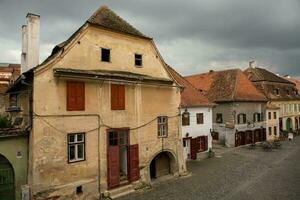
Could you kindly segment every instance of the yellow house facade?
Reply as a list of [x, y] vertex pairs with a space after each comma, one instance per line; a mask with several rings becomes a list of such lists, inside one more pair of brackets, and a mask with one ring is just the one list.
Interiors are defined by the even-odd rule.
[[[106, 7], [102, 7], [95, 12], [91, 18], [66, 41], [56, 46], [51, 55], [42, 64], [27, 71], [20, 78], [32, 86], [32, 128], [30, 133], [29, 152], [29, 166], [28, 183], [32, 199], [45, 199], [49, 198], [64, 199], [97, 199], [102, 194], [113, 196], [115, 188], [128, 187], [130, 191], [149, 184], [152, 180], [165, 175], [181, 176], [186, 170], [184, 159], [180, 129], [180, 112], [179, 108], [181, 87], [173, 78], [169, 72], [152, 39], [143, 35]], [[21, 88], [16, 85], [10, 91]]]

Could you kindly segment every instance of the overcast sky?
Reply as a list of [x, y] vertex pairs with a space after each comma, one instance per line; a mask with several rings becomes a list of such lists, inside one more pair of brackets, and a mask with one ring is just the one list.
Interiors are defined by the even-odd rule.
[[217, 70], [231, 68], [246, 68], [249, 60], [255, 60], [257, 64], [282, 75], [289, 74], [300, 77], [300, 0], [193, 0], [110, 0], [106, 1], [96, 0], [0, 0], [0, 62], [20, 63], [21, 41], [21, 25], [25, 23], [26, 14], [30, 12], [41, 15], [41, 47], [40, 60], [43, 61], [50, 53], [53, 47], [66, 39], [86, 21], [98, 7], [105, 4], [143, 33], [153, 38], [166, 62], [184, 75], [205, 72], [211, 69]]

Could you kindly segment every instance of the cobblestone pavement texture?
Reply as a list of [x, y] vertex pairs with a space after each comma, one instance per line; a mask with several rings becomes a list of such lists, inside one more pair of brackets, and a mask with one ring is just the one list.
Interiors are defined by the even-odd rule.
[[222, 154], [216, 157], [202, 161], [193, 161], [188, 163], [188, 169], [192, 174], [192, 176], [174, 179], [153, 185], [151, 189], [147, 191], [138, 193], [133, 193], [118, 200], [172, 200], [176, 199], [183, 200], [194, 200], [198, 199], [211, 200], [217, 199], [226, 200], [300, 200], [300, 136], [290, 142], [286, 141], [282, 142], [282, 147], [269, 152], [263, 151], [260, 147], [254, 150], [250, 150], [246, 147], [235, 148], [230, 151], [226, 151]]

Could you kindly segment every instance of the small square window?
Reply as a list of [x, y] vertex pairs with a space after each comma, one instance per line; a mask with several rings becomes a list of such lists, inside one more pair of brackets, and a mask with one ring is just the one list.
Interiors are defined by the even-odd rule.
[[223, 123], [223, 118], [222, 113], [217, 113], [216, 116], [216, 122], [219, 123]]
[[110, 62], [110, 49], [102, 48], [101, 49], [101, 61], [104, 62]]
[[142, 66], [142, 55], [140, 54], [135, 54], [135, 66]]

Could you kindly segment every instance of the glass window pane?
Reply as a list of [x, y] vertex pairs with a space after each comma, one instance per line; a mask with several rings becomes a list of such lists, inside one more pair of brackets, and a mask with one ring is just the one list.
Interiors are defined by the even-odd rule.
[[83, 134], [77, 134], [77, 142], [83, 142]]
[[69, 135], [69, 142], [75, 142], [75, 135]]
[[84, 144], [81, 144], [77, 145], [77, 158], [80, 159], [84, 159]]
[[75, 145], [70, 145], [69, 148], [69, 160], [74, 160], [75, 158]]

